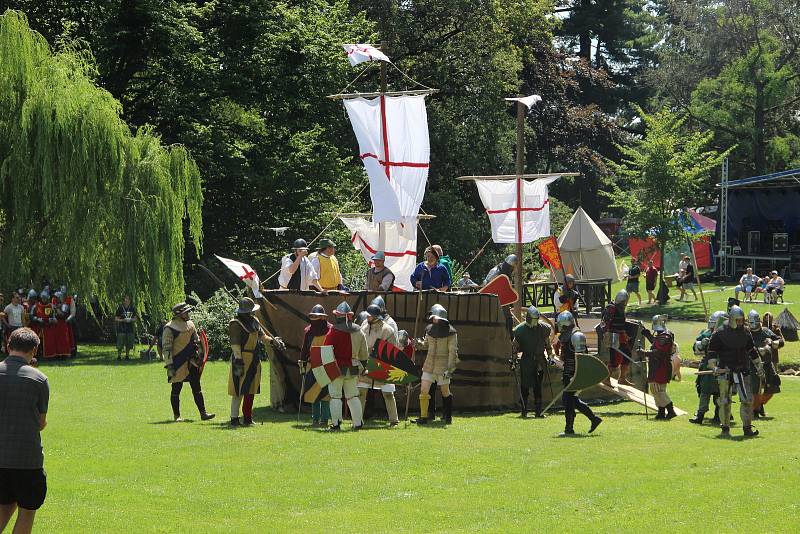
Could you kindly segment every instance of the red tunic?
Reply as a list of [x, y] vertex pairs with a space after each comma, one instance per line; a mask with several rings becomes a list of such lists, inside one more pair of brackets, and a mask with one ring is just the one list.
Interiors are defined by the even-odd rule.
[[31, 323], [36, 326], [35, 330], [39, 336], [41, 341], [40, 349], [42, 357], [46, 359], [67, 356], [71, 354], [70, 338], [65, 338], [65, 333], [63, 327], [59, 327], [58, 321], [51, 323], [50, 319], [55, 319], [55, 311], [51, 304], [40, 303], [35, 304], [33, 316], [42, 321]]
[[353, 361], [352, 340], [351, 333], [331, 328], [325, 338], [324, 344], [332, 346], [337, 364], [341, 370], [351, 367], [353, 367]]
[[656, 334], [652, 343], [652, 350], [647, 352], [648, 360], [648, 382], [652, 383], [665, 384], [669, 383], [672, 377], [672, 360], [671, 360], [674, 344], [674, 336], [671, 332], [667, 331]]

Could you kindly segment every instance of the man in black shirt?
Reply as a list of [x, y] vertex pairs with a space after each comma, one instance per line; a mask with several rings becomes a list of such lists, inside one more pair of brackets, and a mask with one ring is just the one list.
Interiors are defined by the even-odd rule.
[[125, 360], [129, 359], [130, 352], [135, 346], [134, 324], [137, 318], [138, 318], [135, 309], [132, 304], [130, 296], [125, 295], [123, 302], [117, 309], [115, 315], [116, 334], [117, 338], [116, 343], [119, 361], [124, 347], [125, 352]]
[[43, 504], [46, 494], [46, 476], [43, 466], [43, 455], [40, 432], [45, 428], [49, 397], [49, 387], [47, 377], [30, 365], [39, 345], [39, 338], [31, 329], [24, 327], [16, 330], [10, 335], [8, 344], [9, 355], [0, 365], [0, 532], [4, 531], [15, 511], [18, 511], [13, 533], [31, 533], [36, 510]]

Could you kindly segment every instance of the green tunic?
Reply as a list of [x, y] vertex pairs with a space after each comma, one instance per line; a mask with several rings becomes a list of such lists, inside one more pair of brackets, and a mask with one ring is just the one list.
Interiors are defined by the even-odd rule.
[[[719, 395], [719, 386], [717, 377], [713, 375], [697, 375], [696, 380], [696, 386], [698, 394], [715, 395]], [[714, 368], [709, 366], [708, 352], [706, 348], [704, 357], [702, 358], [698, 368], [699, 371], [707, 370], [711, 370]], [[697, 336], [696, 341], [700, 341], [711, 338], [712, 333], [709, 329], [705, 329]]]
[[536, 325], [529, 327], [527, 323], [523, 323], [514, 328], [513, 333], [513, 338], [517, 343], [522, 354], [520, 362], [520, 367], [523, 380], [527, 382], [534, 380], [533, 375], [542, 370], [546, 369], [547, 363], [545, 352], [550, 352], [550, 341], [551, 329], [549, 325], [543, 321], [539, 321]]

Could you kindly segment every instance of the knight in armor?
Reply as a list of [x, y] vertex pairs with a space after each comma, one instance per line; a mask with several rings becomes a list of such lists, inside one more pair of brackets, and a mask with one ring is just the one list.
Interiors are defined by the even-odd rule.
[[[321, 346], [325, 344], [325, 338], [331, 330], [332, 326], [328, 321], [328, 316], [323, 306], [316, 303], [308, 314], [309, 324], [304, 330], [304, 336], [300, 354], [301, 362], [301, 370], [303, 373], [307, 372], [307, 367], [311, 354], [311, 348]], [[329, 400], [319, 399], [312, 402], [312, 426], [327, 426], [331, 416], [330, 411], [330, 404]]]
[[755, 346], [763, 363], [764, 374], [763, 379], [756, 373], [751, 373], [753, 393], [753, 415], [756, 419], [764, 415], [763, 406], [774, 394], [780, 392], [780, 378], [775, 367], [776, 360], [774, 353], [784, 345], [784, 340], [768, 328], [763, 326], [759, 313], [752, 309], [748, 314], [748, 327]]
[[[699, 375], [698, 373], [695, 383], [699, 398], [699, 402], [696, 416], [688, 421], [695, 424], [702, 424], [706, 413], [709, 409], [709, 405], [712, 398], [714, 405], [714, 415], [710, 422], [718, 425], [720, 421], [719, 416], [719, 385], [716, 377], [709, 374]], [[702, 357], [697, 371], [709, 371], [714, 369], [717, 364], [716, 359], [709, 357], [708, 348], [712, 334], [718, 329], [722, 327], [727, 317], [727, 313], [721, 310], [712, 313], [708, 320], [707, 327], [697, 337], [693, 349], [695, 355]]]
[[215, 413], [207, 413], [200, 383], [200, 368], [201, 364], [199, 335], [194, 324], [190, 319], [190, 312], [195, 308], [190, 304], [182, 302], [172, 308], [173, 318], [164, 326], [161, 346], [167, 372], [168, 381], [171, 385], [171, 404], [175, 421], [182, 421], [180, 410], [180, 395], [184, 382], [189, 382], [196, 405], [200, 414], [201, 420], [209, 420], [215, 417]]
[[[563, 311], [557, 317], [558, 338], [555, 349], [561, 363], [562, 371], [562, 383], [565, 388], [570, 384], [576, 371], [576, 354], [588, 353], [588, 349], [585, 335], [577, 328], [573, 315], [567, 311]], [[565, 413], [565, 429], [561, 436], [570, 436], [575, 434], [574, 427], [574, 422], [576, 414], [576, 409], [589, 419], [591, 424], [588, 432], [592, 433], [603, 420], [594, 414], [587, 404], [578, 397], [578, 392], [565, 390], [562, 394], [562, 402]]]
[[[253, 413], [254, 396], [260, 393], [261, 371], [261, 356], [265, 345], [272, 341], [254, 314], [260, 307], [251, 298], [245, 297], [240, 300], [236, 315], [228, 324], [228, 332], [232, 353], [231, 363], [228, 381], [228, 393], [231, 397], [231, 426], [249, 426], [253, 424]], [[239, 419], [240, 406], [244, 420]]]
[[486, 285], [498, 276], [505, 275], [513, 281], [513, 274], [518, 262], [516, 254], [510, 254], [505, 259], [490, 270], [483, 281], [483, 285]]
[[[526, 321], [513, 329], [514, 354], [521, 352], [519, 360], [520, 374], [521, 399], [522, 403], [521, 412], [522, 417], [527, 417], [528, 407], [529, 390], [533, 389], [534, 399], [534, 411], [537, 418], [545, 417], [542, 411], [542, 383], [544, 374], [548, 372], [548, 361], [552, 356], [552, 347], [550, 341], [552, 330], [548, 323], [540, 319], [541, 315], [536, 307], [530, 305], [526, 314]], [[516, 357], [511, 362], [516, 364]]]
[[571, 274], [567, 274], [564, 278], [564, 283], [554, 292], [553, 299], [554, 306], [559, 313], [563, 311], [570, 311], [577, 320], [578, 314], [578, 304], [582, 298], [576, 287], [576, 278]]
[[436, 382], [439, 386], [443, 402], [443, 422], [450, 425], [452, 421], [453, 396], [450, 390], [451, 378], [459, 362], [458, 355], [458, 343], [456, 330], [449, 322], [446, 309], [439, 304], [434, 304], [430, 311], [424, 340], [418, 344], [417, 349], [428, 351], [422, 369], [421, 386], [419, 398], [420, 410], [420, 417], [416, 420], [417, 424], [427, 424], [429, 420], [429, 409], [431, 398], [430, 392], [432, 384]]
[[[396, 347], [400, 347], [396, 330], [384, 322], [380, 308], [374, 304], [370, 304], [366, 310], [368, 316], [361, 326], [361, 331], [365, 337], [368, 350], [372, 351], [376, 343], [381, 340], [387, 341]], [[363, 411], [366, 407], [367, 395], [370, 389], [380, 389], [385, 403], [390, 426], [395, 426], [399, 424], [399, 419], [395, 394], [396, 385], [374, 380], [366, 376], [361, 376], [358, 385], [360, 402]]]
[[622, 289], [616, 295], [614, 301], [607, 306], [602, 312], [601, 327], [603, 335], [603, 343], [609, 347], [609, 371], [612, 377], [619, 368], [619, 383], [629, 385], [633, 384], [627, 380], [631, 362], [626, 356], [631, 356], [631, 350], [633, 341], [627, 331], [625, 310], [629, 300], [629, 296], [626, 290]]
[[385, 300], [382, 296], [377, 296], [372, 300], [370, 304], [378, 307], [381, 313], [381, 317], [383, 322], [388, 325], [396, 332], [398, 332], [398, 327], [396, 322], [387, 311]]
[[745, 318], [743, 310], [738, 306], [732, 306], [729, 312], [728, 324], [714, 332], [709, 343], [709, 357], [718, 360], [713, 373], [718, 376], [720, 394], [720, 409], [722, 436], [730, 436], [731, 399], [734, 389], [738, 395], [744, 435], [748, 437], [758, 435], [758, 431], [752, 428], [752, 412], [753, 394], [750, 374], [754, 367], [759, 376], [763, 376], [763, 365], [750, 334], [745, 328]]
[[340, 431], [343, 418], [343, 394], [349, 408], [353, 424], [353, 430], [360, 430], [363, 425], [362, 409], [358, 394], [357, 382], [368, 357], [368, 350], [365, 338], [359, 326], [353, 323], [353, 311], [347, 302], [341, 302], [334, 311], [334, 325], [325, 338], [324, 345], [332, 346], [335, 359], [341, 374], [331, 382], [328, 387], [331, 399], [330, 408], [332, 424], [329, 430]]
[[667, 392], [667, 387], [673, 376], [673, 357], [679, 350], [673, 333], [666, 328], [667, 315], [655, 315], [652, 320], [652, 331], [644, 330], [643, 334], [651, 343], [651, 350], [644, 352], [648, 363], [648, 374], [647, 379], [650, 391], [655, 400], [658, 411], [655, 419], [668, 420], [677, 416], [674, 410], [674, 406]]
[[389, 268], [385, 266], [385, 253], [382, 251], [377, 251], [371, 258], [374, 266], [368, 269], [365, 279], [365, 289], [368, 291], [381, 291], [386, 292], [391, 291], [395, 280], [395, 275]]

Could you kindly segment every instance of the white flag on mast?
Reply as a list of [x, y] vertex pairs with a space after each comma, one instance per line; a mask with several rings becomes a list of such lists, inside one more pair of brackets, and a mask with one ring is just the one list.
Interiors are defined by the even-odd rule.
[[430, 146], [424, 95], [391, 97], [383, 96], [370, 99], [361, 98], [347, 99], [344, 103], [358, 141], [360, 155], [370, 180], [370, 193], [373, 206], [373, 222], [401, 221], [416, 226], [419, 209], [425, 193], [430, 161]]
[[246, 264], [240, 262], [215, 255], [215, 257], [227, 267], [247, 285], [252, 291], [256, 298], [262, 298], [262, 294], [260, 292], [260, 280], [258, 275], [253, 268]]
[[349, 63], [353, 66], [366, 61], [382, 61], [391, 62], [389, 58], [381, 51], [373, 45], [365, 44], [345, 44], [343, 47], [348, 57]]
[[528, 243], [550, 235], [550, 226], [548, 185], [559, 178], [559, 175], [530, 181], [513, 179], [509, 180], [475, 180], [481, 199], [491, 223], [493, 241], [497, 243]]
[[527, 106], [529, 109], [536, 103], [542, 100], [540, 95], [533, 94], [526, 97], [505, 98], [504, 100], [509, 101], [513, 101], [520, 102]]
[[[385, 266], [391, 270], [395, 276], [394, 286], [407, 291], [413, 290], [410, 278], [416, 266], [417, 224], [415, 220], [413, 223], [407, 224], [392, 222], [385, 224]], [[378, 250], [379, 229], [378, 225], [363, 218], [347, 218], [340, 218], [350, 231], [352, 245], [361, 252], [367, 263], [371, 262], [372, 255]]]

